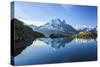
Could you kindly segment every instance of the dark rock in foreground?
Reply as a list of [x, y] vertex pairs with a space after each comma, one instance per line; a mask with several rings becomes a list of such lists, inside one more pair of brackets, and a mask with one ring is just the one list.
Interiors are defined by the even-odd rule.
[[[32, 44], [35, 39], [40, 37], [44, 37], [44, 35], [40, 33], [34, 31], [29, 27], [26, 25], [21, 21], [16, 19], [12, 19], [11, 22], [11, 28], [13, 32], [11, 33], [14, 35], [11, 35], [13, 39], [11, 40], [15, 41], [11, 44], [11, 54], [12, 56], [16, 56], [21, 53], [23, 49], [24, 49], [28, 46]], [[14, 36], [14, 37], [13, 38], [13, 36]]]

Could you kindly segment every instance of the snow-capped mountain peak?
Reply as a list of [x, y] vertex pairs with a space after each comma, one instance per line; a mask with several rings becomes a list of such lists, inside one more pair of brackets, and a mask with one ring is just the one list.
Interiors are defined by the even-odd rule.
[[62, 20], [58, 18], [54, 19], [53, 19], [49, 22], [42, 26], [38, 27], [37, 31], [42, 33], [46, 35], [46, 36], [50, 36], [52, 34], [71, 34], [76, 32], [76, 31], [72, 26], [67, 24], [65, 20]]

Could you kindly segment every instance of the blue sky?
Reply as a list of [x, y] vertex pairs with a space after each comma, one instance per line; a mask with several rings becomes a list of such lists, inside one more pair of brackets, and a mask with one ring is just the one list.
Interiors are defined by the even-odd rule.
[[76, 27], [83, 26], [95, 27], [97, 22], [97, 8], [94, 6], [90, 7], [92, 6], [83, 6], [75, 5], [59, 4], [51, 4], [45, 3], [46, 4], [42, 3], [24, 2], [15, 2], [15, 9], [14, 7], [15, 11], [15, 15], [14, 17], [23, 21], [28, 24], [32, 24], [38, 26], [45, 24], [48, 22], [50, 22], [52, 19], [59, 18], [62, 20], [65, 19], [67, 24], [69, 24], [75, 27], [76, 25]]

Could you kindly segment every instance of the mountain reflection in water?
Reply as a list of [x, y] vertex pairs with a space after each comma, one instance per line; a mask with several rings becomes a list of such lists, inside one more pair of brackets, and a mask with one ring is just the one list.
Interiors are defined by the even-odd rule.
[[64, 48], [66, 44], [71, 42], [73, 39], [71, 38], [53, 38], [55, 39], [47, 38], [40, 38], [39, 40], [44, 42], [48, 45], [49, 45], [54, 48], [56, 49], [63, 48]]
[[35, 40], [34, 40], [32, 45], [29, 46], [25, 49], [18, 55], [15, 58], [15, 65], [21, 65], [40, 64], [56, 63], [68, 62], [79, 61], [87, 61], [96, 60], [97, 58], [97, 48], [96, 41], [93, 39], [75, 39], [59, 38], [55, 39], [47, 38], [39, 38]]

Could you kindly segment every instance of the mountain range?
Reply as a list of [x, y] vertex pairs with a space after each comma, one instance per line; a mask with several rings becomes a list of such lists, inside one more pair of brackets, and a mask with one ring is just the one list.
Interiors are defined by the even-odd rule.
[[30, 25], [30, 27], [34, 30], [42, 33], [46, 36], [48, 37], [49, 36], [52, 34], [62, 34], [62, 35], [66, 34], [70, 34], [77, 33], [77, 31], [70, 25], [65, 23], [67, 22], [65, 20], [61, 20], [57, 18], [58, 19], [54, 19], [42, 26], [38, 27], [34, 26], [35, 25]]
[[62, 20], [58, 18], [54, 19], [51, 20], [51, 21], [47, 23], [42, 26], [36, 27], [38, 26], [32, 25], [29, 26], [35, 31], [42, 33], [47, 37], [48, 37], [52, 34], [62, 35], [69, 34], [75, 34], [81, 32], [91, 32], [96, 33], [96, 28], [86, 28], [78, 29], [78, 30], [71, 26], [72, 25], [66, 24], [68, 23], [64, 20]]

